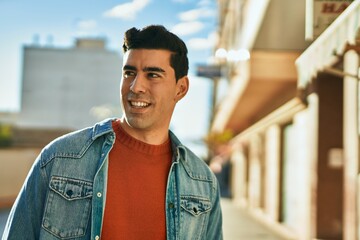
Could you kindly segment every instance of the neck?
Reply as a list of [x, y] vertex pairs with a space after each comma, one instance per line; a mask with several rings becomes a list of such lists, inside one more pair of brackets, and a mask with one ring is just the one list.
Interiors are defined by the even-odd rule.
[[125, 132], [134, 138], [140, 141], [153, 145], [158, 145], [162, 144], [168, 140], [169, 136], [168, 129], [166, 129], [162, 131], [154, 131], [142, 129], [138, 129], [134, 128], [127, 123], [123, 117], [120, 121], [121, 126]]

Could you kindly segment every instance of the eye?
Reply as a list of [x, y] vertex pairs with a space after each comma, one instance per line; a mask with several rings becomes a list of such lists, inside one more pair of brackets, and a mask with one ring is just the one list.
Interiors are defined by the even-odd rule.
[[127, 78], [136, 76], [136, 73], [133, 71], [125, 70], [123, 73], [124, 78]]
[[150, 78], [160, 78], [161, 76], [159, 74], [150, 72], [148, 74], [149, 79]]

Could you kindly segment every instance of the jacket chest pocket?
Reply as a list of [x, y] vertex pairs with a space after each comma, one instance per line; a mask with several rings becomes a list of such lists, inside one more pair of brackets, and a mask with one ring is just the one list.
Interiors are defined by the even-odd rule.
[[84, 236], [87, 229], [91, 212], [91, 202], [93, 190], [92, 182], [76, 179], [54, 176], [50, 180], [49, 190], [42, 225], [44, 229], [57, 237], [61, 239], [69, 239]]
[[208, 216], [211, 210], [211, 202], [206, 198], [194, 196], [181, 196], [181, 232], [183, 236], [188, 236], [191, 238], [183, 238], [186, 239], [202, 239], [206, 231], [207, 223], [209, 216]]

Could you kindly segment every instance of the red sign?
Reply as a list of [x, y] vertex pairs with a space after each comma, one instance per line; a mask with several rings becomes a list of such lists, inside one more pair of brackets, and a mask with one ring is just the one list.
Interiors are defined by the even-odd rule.
[[313, 17], [313, 36], [316, 37], [320, 35], [327, 27], [329, 27], [334, 20], [350, 5], [353, 0], [314, 0]]

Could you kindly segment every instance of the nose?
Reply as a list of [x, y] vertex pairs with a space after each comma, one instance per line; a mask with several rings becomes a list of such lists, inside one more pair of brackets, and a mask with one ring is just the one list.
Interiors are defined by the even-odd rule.
[[130, 85], [130, 90], [135, 93], [144, 93], [146, 90], [146, 85], [145, 87], [146, 81], [145, 83], [146, 79], [145, 79], [139, 74], [137, 74], [135, 78], [133, 80]]

